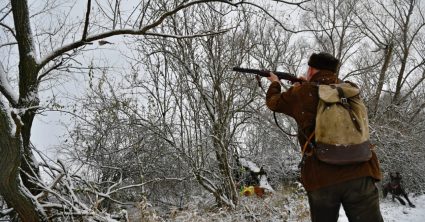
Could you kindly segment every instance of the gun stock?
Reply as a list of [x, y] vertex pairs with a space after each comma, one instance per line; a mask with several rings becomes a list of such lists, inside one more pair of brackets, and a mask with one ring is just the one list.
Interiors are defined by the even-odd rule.
[[282, 79], [290, 81], [292, 84], [296, 82], [300, 82], [299, 83], [306, 81], [303, 79], [301, 79], [290, 73], [284, 72], [275, 71], [263, 70], [253, 69], [247, 68], [235, 67], [234, 66], [233, 71], [239, 72], [256, 74], [263, 77], [268, 77], [271, 75], [268, 73], [272, 72], [277, 75], [279, 79]]

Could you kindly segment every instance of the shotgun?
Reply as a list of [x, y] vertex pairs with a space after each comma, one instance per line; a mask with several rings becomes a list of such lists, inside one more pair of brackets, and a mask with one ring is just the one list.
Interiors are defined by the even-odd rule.
[[234, 67], [233, 70], [234, 71], [239, 72], [256, 74], [263, 77], [268, 77], [270, 76], [269, 73], [272, 72], [276, 75], [277, 75], [279, 79], [282, 79], [287, 80], [291, 82], [291, 84], [293, 84], [297, 82], [302, 83], [300, 82], [305, 82], [306, 80], [299, 78], [292, 74], [291, 73], [274, 71], [264, 70], [251, 69], [247, 68]]

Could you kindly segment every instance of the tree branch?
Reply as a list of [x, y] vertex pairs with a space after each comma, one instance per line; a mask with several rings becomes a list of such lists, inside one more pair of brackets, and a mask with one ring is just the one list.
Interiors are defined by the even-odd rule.
[[16, 35], [13, 29], [9, 26], [3, 23], [0, 23], [0, 26], [2, 26], [7, 29], [7, 30], [11, 32], [11, 33], [14, 37], [16, 40]]
[[2, 64], [0, 64], [0, 91], [6, 98], [12, 106], [12, 107], [16, 107], [17, 106], [19, 97], [15, 93], [12, 89], [6, 77], [6, 74], [4, 68]]
[[88, 0], [87, 5], [87, 9], [86, 13], [85, 22], [83, 33], [81, 41], [85, 41], [88, 33], [89, 20], [91, 8], [91, 0]]
[[[167, 18], [181, 10], [196, 4], [211, 2], [220, 2], [229, 4], [233, 5], [235, 4], [229, 2], [225, 0], [199, 0], [197, 1], [190, 2], [186, 4], [182, 4], [178, 6], [172, 10], [165, 13], [152, 23], [138, 30], [134, 29], [123, 29], [113, 30], [106, 32], [90, 36], [86, 36], [83, 41], [83, 39], [63, 46], [55, 50], [51, 53], [40, 60], [38, 68], [41, 69], [49, 62], [66, 52], [80, 47], [90, 43], [91, 42], [113, 36], [122, 35], [146, 35], [147, 31], [156, 27], [159, 25]], [[88, 22], [87, 17], [85, 22]], [[154, 35], [151, 32], [150, 35]], [[167, 36], [165, 33], [163, 36]], [[172, 35], [168, 36], [172, 38]]]

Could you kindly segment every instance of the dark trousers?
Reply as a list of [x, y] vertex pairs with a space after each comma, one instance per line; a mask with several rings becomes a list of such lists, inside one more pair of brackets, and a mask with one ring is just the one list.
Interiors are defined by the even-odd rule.
[[352, 180], [327, 187], [314, 191], [308, 193], [308, 197], [312, 222], [337, 222], [339, 215], [340, 206], [342, 205], [350, 222], [384, 222], [379, 207], [379, 195], [378, 190], [374, 183], [373, 179], [369, 177], [365, 177], [353, 180]]

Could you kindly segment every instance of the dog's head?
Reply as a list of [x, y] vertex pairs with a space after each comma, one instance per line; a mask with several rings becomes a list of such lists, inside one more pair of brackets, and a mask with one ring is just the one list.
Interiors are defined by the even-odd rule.
[[398, 183], [399, 185], [400, 181], [401, 183], [402, 177], [399, 172], [390, 172], [390, 178], [392, 183]]

